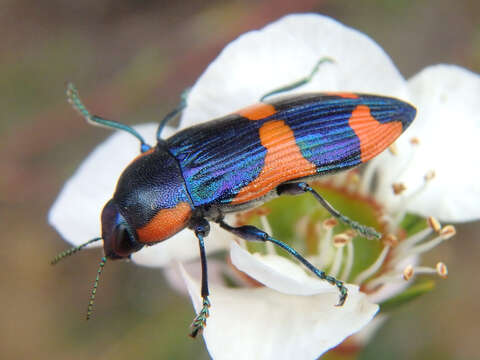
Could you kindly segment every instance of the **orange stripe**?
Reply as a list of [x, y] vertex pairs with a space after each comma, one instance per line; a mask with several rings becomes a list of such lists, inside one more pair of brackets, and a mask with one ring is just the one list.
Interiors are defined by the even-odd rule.
[[182, 202], [173, 208], [160, 210], [150, 222], [143, 227], [136, 230], [139, 238], [139, 242], [144, 243], [156, 243], [167, 239], [184, 228], [191, 216], [191, 209], [188, 203]]
[[236, 113], [250, 120], [260, 120], [275, 114], [276, 112], [274, 106], [269, 104], [263, 103], [259, 103], [247, 107], [237, 112]]
[[264, 124], [259, 130], [261, 144], [267, 149], [263, 168], [258, 177], [242, 189], [232, 201], [232, 204], [238, 204], [247, 202], [263, 196], [283, 182], [312, 175], [316, 173], [316, 166], [304, 158], [298, 146], [295, 141], [294, 133], [284, 121], [276, 120], [272, 120]]
[[393, 143], [398, 138], [402, 132], [402, 125], [400, 121], [394, 121], [387, 123], [381, 123], [374, 118], [371, 114], [369, 107], [365, 105], [359, 105], [353, 110], [349, 121], [349, 125], [353, 130], [359, 139], [361, 152], [361, 161], [366, 162], [380, 153]]
[[332, 96], [336, 96], [344, 98], [356, 99], [359, 97], [358, 95], [354, 93], [342, 92], [325, 92], [326, 95]]

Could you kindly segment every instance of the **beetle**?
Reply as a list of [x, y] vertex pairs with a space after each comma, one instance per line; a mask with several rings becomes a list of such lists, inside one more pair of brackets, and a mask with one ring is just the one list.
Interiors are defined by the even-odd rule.
[[337, 287], [339, 292], [338, 306], [342, 306], [347, 297], [347, 289], [342, 282], [318, 269], [288, 245], [251, 225], [235, 227], [224, 222], [224, 214], [250, 209], [276, 196], [310, 193], [335, 217], [347, 224], [363, 236], [380, 239], [379, 233], [344, 216], [336, 210], [305, 181], [310, 179], [354, 167], [366, 162], [390, 146], [414, 120], [417, 110], [408, 103], [391, 97], [347, 92], [313, 93], [282, 97], [269, 101], [266, 97], [298, 87], [306, 82], [307, 78], [296, 83], [266, 94], [259, 103], [214, 120], [183, 129], [167, 139], [161, 139], [161, 132], [166, 123], [180, 114], [185, 107], [187, 94], [183, 94], [181, 104], [161, 121], [157, 133], [157, 144], [152, 147], [146, 144], [141, 135], [129, 126], [91, 114], [82, 103], [75, 87], [70, 83], [67, 87], [68, 101], [90, 123], [129, 132], [139, 140], [141, 153], [128, 165], [118, 180], [114, 194], [104, 207], [101, 216], [102, 227], [101, 236], [64, 252], [55, 257], [53, 263], [80, 250], [92, 242], [103, 240], [104, 256], [101, 261], [88, 306], [87, 319], [90, 317], [100, 274], [107, 260], [127, 259], [141, 248], [164, 241], [185, 228], [191, 229], [198, 238], [202, 271], [201, 295], [203, 299], [203, 307], [193, 321], [191, 334], [193, 338], [205, 328], [210, 306], [207, 273], [207, 263], [204, 241], [209, 232], [209, 222], [216, 222], [225, 230], [248, 241], [271, 242], [284, 249], [304, 265], [319, 278]]

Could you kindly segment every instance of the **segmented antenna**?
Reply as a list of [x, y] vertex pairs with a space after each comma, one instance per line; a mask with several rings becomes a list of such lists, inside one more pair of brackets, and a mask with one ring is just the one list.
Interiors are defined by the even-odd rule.
[[323, 57], [316, 63], [313, 69], [310, 74], [306, 77], [295, 82], [274, 90], [269, 92], [261, 97], [260, 101], [263, 102], [266, 98], [277, 94], [295, 89], [306, 84], [311, 81], [314, 76], [318, 71], [320, 67], [323, 63], [331, 63], [336, 62], [331, 58], [327, 57]]
[[57, 264], [58, 262], [64, 258], [72, 255], [81, 250], [85, 247], [92, 243], [103, 239], [100, 237], [98, 237], [76, 247], [73, 247], [60, 253], [54, 257], [54, 259], [50, 262], [52, 266], [53, 265]]
[[152, 147], [147, 144], [143, 138], [136, 130], [129, 126], [115, 121], [105, 119], [95, 115], [91, 115], [80, 99], [78, 92], [76, 88], [73, 83], [69, 82], [67, 84], [67, 90], [66, 92], [68, 101], [72, 106], [80, 115], [84, 117], [86, 121], [90, 124], [106, 128], [123, 130], [133, 135], [140, 141], [142, 153], [150, 149]]
[[181, 95], [180, 102], [175, 109], [166, 115], [159, 124], [158, 128], [157, 129], [156, 137], [158, 142], [161, 142], [161, 133], [166, 124], [173, 119], [180, 115], [182, 111], [186, 108], [187, 104], [187, 98], [190, 92], [191, 88], [188, 88], [183, 91]]
[[101, 258], [101, 259], [94, 284], [91, 294], [87, 309], [86, 320], [89, 320], [93, 312], [93, 308], [97, 289], [101, 273], [102, 273], [104, 267], [107, 260], [105, 256]]

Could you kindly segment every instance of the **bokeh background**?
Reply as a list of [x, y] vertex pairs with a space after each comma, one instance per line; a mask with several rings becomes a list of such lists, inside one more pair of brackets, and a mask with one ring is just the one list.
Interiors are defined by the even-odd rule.
[[[88, 126], [72, 111], [65, 101], [65, 80], [75, 81], [89, 107], [99, 114], [131, 124], [157, 120], [176, 105], [181, 90], [191, 85], [222, 47], [243, 32], [260, 27], [288, 13], [309, 11], [327, 14], [370, 35], [385, 48], [407, 78], [429, 64], [455, 63], [480, 73], [480, 2], [476, 0], [361, 0], [319, 0], [211, 1], [59, 0], [44, 2], [29, 0], [2, 0], [0, 4], [0, 27], [3, 35], [0, 46], [0, 211], [2, 264], [0, 274], [0, 359], [208, 359], [202, 340], [192, 341], [186, 334], [194, 313], [189, 301], [169, 288], [160, 270], [140, 267], [130, 263], [110, 264], [104, 272], [93, 321], [84, 321], [86, 304], [100, 257], [100, 250], [86, 251], [55, 267], [49, 266], [49, 259], [68, 246], [46, 222], [46, 214], [61, 186], [91, 149], [108, 135], [108, 131]], [[480, 249], [479, 224], [461, 225], [457, 236], [428, 255], [424, 263], [447, 262], [450, 272], [449, 280], [438, 282], [434, 291], [394, 313], [362, 355], [363, 359], [479, 359], [480, 325], [478, 268]]]

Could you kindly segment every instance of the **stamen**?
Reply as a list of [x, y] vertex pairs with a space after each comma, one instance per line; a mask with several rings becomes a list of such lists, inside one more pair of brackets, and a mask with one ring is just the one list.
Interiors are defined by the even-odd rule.
[[366, 284], [365, 288], [370, 291], [374, 289], [380, 285], [384, 285], [388, 283], [397, 283], [401, 280], [409, 281], [415, 275], [419, 275], [424, 274], [428, 275], [437, 274], [442, 278], [446, 278], [448, 273], [447, 266], [443, 263], [439, 262], [436, 266], [436, 268], [417, 266], [407, 265], [401, 273], [391, 271], [377, 278], [373, 279]]
[[404, 252], [407, 252], [412, 247], [416, 244], [422, 241], [432, 233], [432, 228], [428, 227], [418, 232], [406, 239], [400, 242], [394, 251], [395, 251], [396, 256], [398, 256]]
[[345, 280], [343, 281], [348, 281], [349, 278], [353, 267], [354, 257], [354, 248], [353, 241], [348, 241], [346, 247], [347, 247], [347, 251], [345, 265], [342, 273], [340, 277], [340, 279]]
[[348, 235], [344, 233], [340, 233], [342, 234], [338, 234], [333, 237], [333, 244], [336, 248], [340, 248], [343, 247], [350, 241], [351, 237]]
[[350, 171], [347, 176], [346, 181], [346, 188], [348, 192], [353, 193], [357, 192], [360, 182], [360, 177], [357, 171]]
[[397, 261], [409, 256], [416, 254], [420, 254], [429, 251], [444, 241], [450, 238], [452, 236], [447, 236], [445, 237], [441, 235], [440, 235], [428, 241], [420, 245], [419, 245], [412, 247], [407, 251], [400, 257], [395, 258]]
[[[435, 274], [445, 279], [447, 278], [448, 272], [447, 266], [442, 262], [438, 262], [435, 268], [423, 266], [414, 267], [411, 271], [417, 275], [424, 274], [430, 275]], [[407, 271], [407, 267], [404, 271], [405, 272]]]
[[325, 229], [327, 230], [332, 229], [337, 225], [338, 225], [338, 220], [332, 217], [333, 218], [331, 218], [324, 220], [322, 224]]
[[413, 276], [415, 272], [413, 266], [411, 265], [407, 265], [403, 271], [403, 276], [404, 280], [409, 281]]
[[319, 250], [319, 254], [318, 259], [316, 263], [319, 268], [326, 268], [330, 264], [333, 250], [331, 246], [333, 233], [333, 228], [339, 223], [335, 218], [330, 218], [323, 221], [322, 224], [318, 224], [315, 227], [319, 240], [319, 244], [318, 248]]
[[397, 211], [398, 213], [396, 217], [395, 218], [395, 223], [394, 221], [395, 226], [399, 226], [398, 225], [402, 220], [406, 214], [406, 210], [408, 205], [409, 204], [420, 194], [425, 190], [428, 184], [435, 176], [435, 171], [433, 170], [429, 170], [424, 176], [424, 183], [416, 190], [412, 193], [406, 197], [401, 206]]
[[428, 182], [434, 179], [436, 175], [435, 171], [433, 170], [429, 170], [424, 176], [425, 183], [426, 182]]
[[418, 137], [412, 137], [410, 140], [410, 144], [413, 145], [419, 145], [420, 143], [420, 141]]
[[365, 289], [369, 291], [373, 291], [376, 287], [390, 283], [397, 283], [402, 282], [404, 281], [403, 277], [403, 273], [402, 273], [391, 271], [376, 278], [371, 280], [365, 285]]
[[352, 229], [349, 229], [344, 232], [345, 236], [346, 234], [350, 239], [350, 240], [355, 238], [358, 235], [356, 231]]
[[357, 276], [353, 282], [356, 284], [361, 284], [366, 280], [375, 274], [381, 267], [385, 261], [386, 257], [389, 252], [391, 248], [389, 245], [385, 246], [375, 262], [369, 267], [365, 270], [359, 274]]
[[448, 269], [446, 265], [442, 262], [438, 262], [436, 266], [436, 269], [439, 276], [445, 279], [447, 278], [448, 274]]
[[329, 275], [334, 276], [332, 277], [337, 277], [341, 267], [341, 265], [343, 261], [343, 252], [344, 246], [339, 246], [341, 247], [337, 247], [337, 251], [336, 251], [334, 260], [331, 268], [329, 271]]
[[391, 154], [395, 156], [398, 155], [398, 147], [395, 142], [394, 144], [393, 142], [393, 144], [388, 147], [390, 148], [388, 148]]
[[407, 188], [404, 183], [394, 183], [393, 185], [392, 183], [392, 188], [395, 195], [399, 195], [404, 192]]
[[[359, 190], [360, 194], [364, 195], [364, 196], [370, 193], [372, 189], [373, 181], [377, 169], [380, 162], [378, 157], [376, 157], [368, 162], [367, 166], [365, 168], [361, 178], [361, 182], [359, 188]], [[380, 176], [380, 174], [377, 175]]]
[[[267, 233], [271, 235], [273, 234], [272, 228], [271, 227], [266, 216], [261, 214], [260, 219], [263, 230]], [[275, 246], [273, 243], [266, 241], [268, 242], [265, 242], [266, 249], [266, 253], [269, 255], [275, 255], [276, 253]]]
[[438, 220], [431, 216], [427, 218], [427, 223], [430, 227], [431, 228], [437, 233], [439, 233], [441, 229], [441, 225], [438, 221]]
[[442, 228], [439, 233], [443, 238], [445, 240], [447, 240], [454, 236], [456, 234], [456, 230], [454, 226], [452, 225], [447, 225]]
[[390, 247], [394, 247], [398, 245], [398, 240], [396, 236], [392, 234], [388, 234], [382, 238], [384, 244], [390, 246]]

